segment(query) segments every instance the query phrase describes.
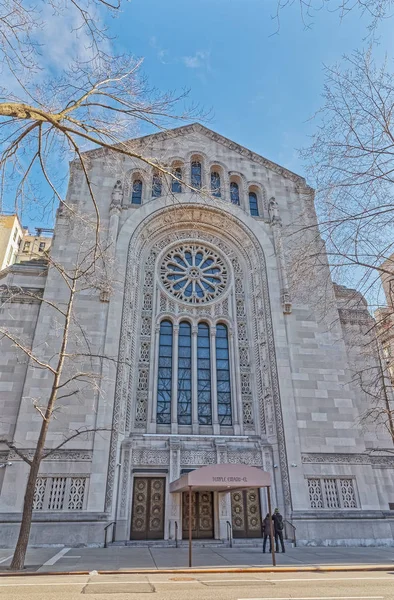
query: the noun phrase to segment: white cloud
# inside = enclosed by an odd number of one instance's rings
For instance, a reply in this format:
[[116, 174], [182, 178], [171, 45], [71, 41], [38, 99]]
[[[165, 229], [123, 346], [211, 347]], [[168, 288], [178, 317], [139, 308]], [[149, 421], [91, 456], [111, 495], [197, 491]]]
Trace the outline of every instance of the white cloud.
[[181, 59], [187, 68], [197, 69], [200, 68], [205, 68], [209, 69], [209, 64], [210, 52], [205, 50], [199, 50], [192, 56], [183, 56]]

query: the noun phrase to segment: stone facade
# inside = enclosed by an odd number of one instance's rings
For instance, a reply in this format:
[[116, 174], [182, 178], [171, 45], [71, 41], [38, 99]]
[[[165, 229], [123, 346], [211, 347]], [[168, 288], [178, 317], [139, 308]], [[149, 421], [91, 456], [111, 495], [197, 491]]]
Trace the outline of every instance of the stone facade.
[[[382, 451], [377, 457], [368, 450], [389, 447], [389, 440], [371, 431], [365, 432], [359, 422], [365, 400], [349, 377], [352, 348], [344, 325], [345, 315], [358, 310], [353, 306], [344, 308], [339, 289], [332, 284], [328, 268], [308, 272], [308, 283], [314, 291], [304, 300], [295, 285], [292, 227], [297, 220], [316, 223], [312, 191], [300, 177], [201, 126], [193, 125], [131, 141], [131, 147], [178, 171], [182, 183], [176, 185], [166, 176], [161, 181], [142, 161], [109, 157], [102, 151], [89, 152], [89, 172], [112, 257], [113, 290], [80, 297], [76, 306], [80, 325], [89, 340], [92, 353], [113, 358], [103, 362], [99, 390], [90, 390], [80, 399], [70, 397], [51, 426], [48, 445], [56, 448], [65, 432], [82, 426], [102, 428], [87, 440], [74, 439], [43, 462], [38, 483], [31, 543], [103, 544], [105, 523], [116, 520], [116, 539], [127, 541], [134, 530], [133, 510], [138, 500], [137, 478], [165, 480], [162, 538], [182, 537], [182, 498], [168, 492], [169, 484], [187, 470], [215, 463], [240, 463], [260, 467], [272, 474], [274, 502], [296, 527], [299, 544], [393, 544], [394, 518], [388, 507], [393, 500], [393, 456]], [[0, 381], [8, 395], [0, 397], [10, 417], [2, 432], [20, 448], [33, 449], [39, 420], [31, 401], [49, 388], [48, 375], [30, 367], [23, 372], [4, 339], [0, 341]], [[58, 344], [50, 302], [29, 306], [16, 301], [2, 309], [1, 320], [13, 318], [18, 332], [30, 337], [34, 348], [48, 356]], [[15, 540], [27, 469], [15, 453], [11, 456], [4, 445], [3, 456], [13, 464], [5, 470], [0, 499], [2, 543], [9, 546]], [[72, 266], [79, 243], [65, 210], [58, 215], [51, 255]], [[87, 217], [93, 212], [82, 173], [72, 164], [67, 202]], [[222, 492], [213, 496], [214, 537], [226, 539], [226, 523], [233, 518], [230, 495]], [[60, 301], [63, 287], [52, 270], [46, 275], [43, 300]], [[202, 370], [209, 373], [209, 410], [202, 412]], [[189, 331], [190, 363], [180, 354], [185, 327]], [[171, 332], [170, 355], [164, 352], [163, 320]], [[10, 286], [20, 267], [14, 267], [3, 282]], [[204, 369], [198, 359], [200, 346], [206, 348]], [[201, 325], [210, 331], [204, 347]], [[261, 493], [261, 512], [267, 512], [265, 495]], [[161, 360], [170, 357], [165, 377]], [[324, 289], [326, 311], [319, 300]], [[189, 190], [198, 183], [200, 193]], [[229, 389], [222, 385], [227, 373]]]

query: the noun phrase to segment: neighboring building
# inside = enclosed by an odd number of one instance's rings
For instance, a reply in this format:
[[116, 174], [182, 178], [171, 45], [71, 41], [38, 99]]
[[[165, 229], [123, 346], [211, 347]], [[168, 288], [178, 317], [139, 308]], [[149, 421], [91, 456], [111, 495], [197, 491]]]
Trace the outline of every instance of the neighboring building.
[[[75, 303], [79, 322], [94, 355], [118, 359], [102, 362], [100, 392], [84, 387], [83, 397], [67, 396], [51, 425], [48, 445], [55, 448], [69, 429], [101, 427], [89, 442], [78, 437], [43, 461], [37, 484], [31, 544], [103, 544], [105, 525], [115, 520], [117, 541], [168, 539], [187, 536], [188, 506], [185, 495], [169, 492], [170, 483], [194, 468], [221, 463], [256, 466], [270, 473], [273, 483], [273, 502], [297, 528], [297, 544], [367, 545], [393, 545], [394, 521], [394, 455], [386, 453], [371, 454], [370, 448], [393, 448], [390, 439], [359, 424], [366, 400], [351, 376], [351, 363], [359, 361], [354, 344], [370, 320], [365, 301], [351, 290], [333, 284], [323, 261], [303, 279], [295, 266], [297, 234], [290, 236], [294, 222], [307, 223], [300, 244], [321, 246], [311, 225], [316, 223], [313, 192], [303, 178], [197, 124], [133, 140], [135, 151], [162, 160], [185, 182], [202, 191], [198, 194], [179, 181], [167, 181], [138, 160], [108, 156], [103, 150], [89, 152], [89, 179], [95, 190], [102, 223], [113, 251], [114, 287], [112, 294], [86, 293]], [[58, 273], [41, 265], [28, 264], [11, 267], [0, 279], [1, 283], [37, 290], [30, 304], [18, 297], [0, 313], [0, 324], [11, 324], [47, 360], [53, 359], [59, 339], [52, 302], [65, 302]], [[1, 430], [19, 448], [32, 449], [40, 420], [33, 403], [45, 398], [50, 379], [43, 369], [33, 369], [3, 337], [0, 341]], [[257, 490], [231, 492], [206, 490], [194, 493], [193, 537], [227, 540], [227, 522], [231, 522], [235, 538], [261, 537], [261, 520], [268, 510], [264, 493]], [[14, 463], [5, 469], [0, 499], [2, 546], [15, 542], [26, 477], [26, 464], [4, 446], [1, 459]], [[71, 269], [83, 234], [63, 209], [58, 214], [51, 255]], [[77, 164], [71, 164], [68, 204], [88, 217], [93, 213], [85, 180]], [[91, 363], [81, 356], [81, 367]], [[47, 301], [39, 305], [40, 292]]]
[[48, 252], [52, 242], [52, 236], [48, 235], [44, 236], [40, 234], [41, 230], [37, 230], [36, 235], [34, 235], [26, 231], [18, 252], [17, 261], [19, 263], [27, 261], [43, 259], [47, 255], [44, 253]]
[[23, 236], [23, 229], [16, 214], [7, 215], [5, 214], [0, 214], [0, 271], [8, 267], [16, 262], [17, 257]]

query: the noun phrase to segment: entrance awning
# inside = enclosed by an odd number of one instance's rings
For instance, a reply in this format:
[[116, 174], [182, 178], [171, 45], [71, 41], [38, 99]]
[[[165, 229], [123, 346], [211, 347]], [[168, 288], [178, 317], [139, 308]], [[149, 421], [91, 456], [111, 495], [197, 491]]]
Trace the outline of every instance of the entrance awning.
[[269, 487], [271, 484], [271, 478], [269, 473], [257, 468], [239, 464], [230, 464], [225, 463], [215, 465], [202, 467], [185, 474], [170, 484], [170, 493], [176, 493], [188, 491], [191, 487], [195, 491], [224, 491], [238, 489]]

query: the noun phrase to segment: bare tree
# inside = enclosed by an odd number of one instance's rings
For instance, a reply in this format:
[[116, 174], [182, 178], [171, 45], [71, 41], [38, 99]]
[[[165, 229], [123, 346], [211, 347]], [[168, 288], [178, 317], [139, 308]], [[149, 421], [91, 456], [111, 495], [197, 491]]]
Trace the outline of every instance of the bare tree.
[[368, 28], [370, 32], [374, 32], [382, 20], [390, 16], [390, 12], [393, 5], [393, 0], [277, 0], [276, 11], [274, 17], [279, 27], [280, 21], [280, 15], [283, 10], [292, 6], [298, 6], [304, 26], [308, 28], [312, 25], [316, 14], [324, 10], [338, 14], [339, 18], [342, 19], [354, 12], [357, 16], [364, 15], [368, 18], [369, 23]]

